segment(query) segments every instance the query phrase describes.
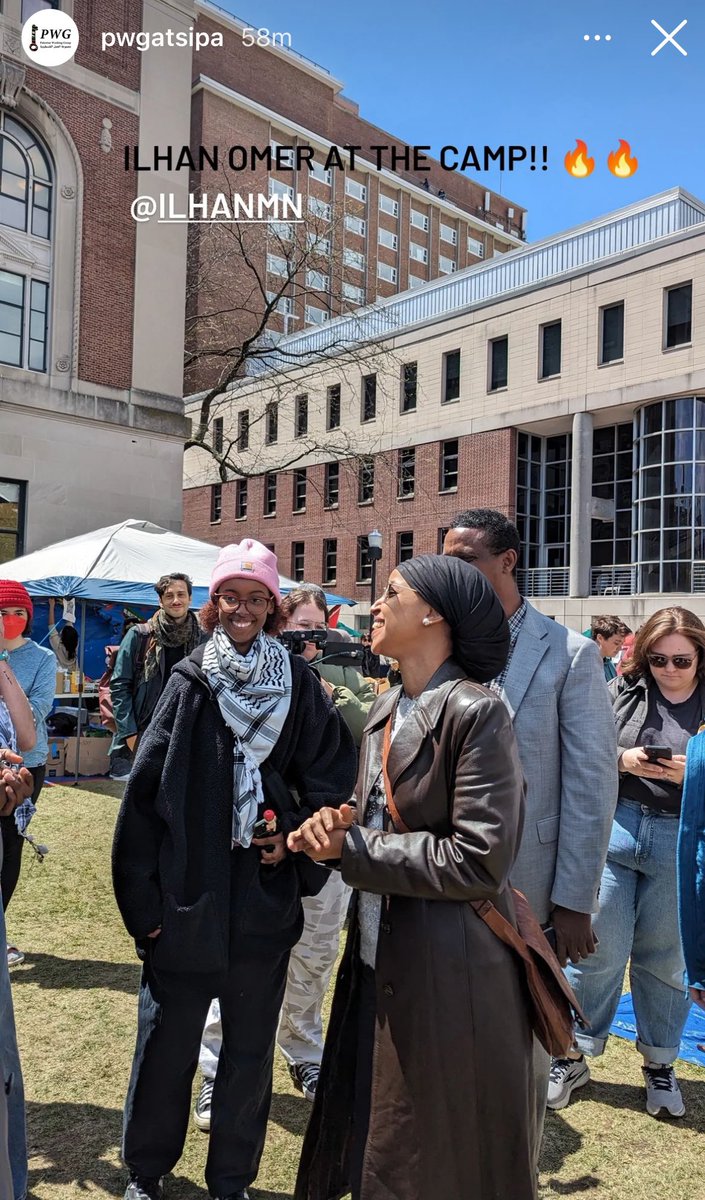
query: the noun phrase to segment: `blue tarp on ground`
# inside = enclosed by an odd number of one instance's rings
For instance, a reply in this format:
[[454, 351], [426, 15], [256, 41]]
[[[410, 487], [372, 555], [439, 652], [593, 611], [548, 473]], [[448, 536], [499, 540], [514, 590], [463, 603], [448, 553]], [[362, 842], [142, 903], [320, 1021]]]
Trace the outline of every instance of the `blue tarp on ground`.
[[[705, 1012], [694, 1004], [691, 1009], [681, 1043], [678, 1057], [688, 1062], [705, 1067], [705, 1053], [698, 1049], [698, 1045], [705, 1045]], [[622, 997], [610, 1032], [629, 1041], [636, 1041], [636, 1025], [631, 993], [626, 993]]]

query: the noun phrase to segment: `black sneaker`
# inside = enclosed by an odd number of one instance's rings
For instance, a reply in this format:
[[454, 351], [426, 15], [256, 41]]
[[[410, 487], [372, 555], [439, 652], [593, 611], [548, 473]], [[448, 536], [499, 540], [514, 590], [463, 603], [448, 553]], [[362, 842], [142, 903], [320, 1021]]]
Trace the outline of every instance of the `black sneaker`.
[[295, 1088], [300, 1091], [309, 1102], [314, 1103], [320, 1070], [319, 1064], [304, 1062], [296, 1064], [289, 1063], [288, 1068], [291, 1079]]
[[222, 1197], [216, 1197], [215, 1200], [250, 1200], [248, 1191], [245, 1189], [241, 1189]]
[[160, 1178], [146, 1177], [131, 1173], [123, 1200], [163, 1200], [163, 1190]]
[[212, 1096], [214, 1084], [214, 1080], [208, 1079], [204, 1077], [196, 1104], [193, 1113], [193, 1119], [194, 1123], [199, 1130], [207, 1132], [211, 1127], [211, 1114]]

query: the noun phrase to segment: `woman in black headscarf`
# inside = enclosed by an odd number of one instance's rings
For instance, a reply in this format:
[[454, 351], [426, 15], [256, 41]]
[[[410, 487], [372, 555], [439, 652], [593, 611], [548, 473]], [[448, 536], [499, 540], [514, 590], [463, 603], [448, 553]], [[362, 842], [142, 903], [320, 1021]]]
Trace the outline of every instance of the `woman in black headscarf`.
[[522, 829], [523, 781], [510, 720], [500, 699], [480, 685], [501, 672], [509, 649], [508, 626], [496, 594], [478, 570], [456, 557], [420, 556], [398, 566], [373, 608], [372, 649], [399, 661], [403, 684], [383, 694], [373, 708], [364, 733], [355, 799], [357, 808], [323, 809], [290, 838], [289, 848], [340, 869], [344, 880], [356, 889], [356, 906], [338, 979], [315, 1105], [304, 1143], [295, 1200], [333, 1200], [352, 1189], [353, 1200], [528, 1200], [535, 1199], [532, 1036], [520, 972], [510, 952], [467, 902], [489, 900], [512, 923], [515, 915], [507, 883]]

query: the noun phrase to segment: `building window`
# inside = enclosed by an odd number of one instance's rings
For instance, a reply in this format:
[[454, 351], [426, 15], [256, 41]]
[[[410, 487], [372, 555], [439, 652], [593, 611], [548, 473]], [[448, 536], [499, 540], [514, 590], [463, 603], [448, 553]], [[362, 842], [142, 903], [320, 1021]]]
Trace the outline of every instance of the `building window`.
[[306, 273], [306, 286], [312, 290], [329, 291], [329, 275], [315, 270], [308, 270]]
[[458, 483], [459, 445], [458, 439], [451, 439], [441, 443], [440, 472], [440, 491], [448, 491], [457, 489]]
[[267, 273], [288, 279], [289, 269], [289, 265], [286, 258], [272, 254], [266, 254]]
[[373, 458], [369, 457], [360, 460], [358, 471], [358, 504], [369, 503], [373, 501], [374, 497], [375, 466]]
[[315, 161], [310, 163], [310, 176], [315, 179], [329, 186], [331, 185], [332, 174], [330, 169], [324, 168], [323, 165]]
[[692, 282], [677, 287], [666, 289], [665, 336], [665, 348], [671, 348], [691, 343], [692, 330]]
[[25, 518], [26, 484], [6, 479], [0, 479], [0, 562], [7, 562], [21, 555], [24, 549], [24, 530]]
[[398, 452], [398, 497], [401, 498], [413, 497], [415, 490], [415, 447], [400, 449]]
[[236, 519], [241, 520], [247, 517], [248, 493], [248, 480], [237, 480], [236, 485], [235, 510]]
[[305, 562], [305, 543], [301, 541], [296, 541], [291, 543], [291, 570], [292, 578], [297, 582], [302, 582], [305, 578], [304, 568]]
[[382, 262], [378, 262], [377, 267], [377, 272], [378, 278], [385, 280], [394, 284], [397, 282], [397, 269]]
[[305, 305], [305, 320], [307, 324], [323, 325], [329, 318], [329, 314], [327, 310], [320, 309], [317, 306]]
[[378, 231], [378, 243], [384, 246], [396, 251], [398, 246], [398, 238], [396, 234], [380, 227]]
[[266, 473], [264, 477], [264, 516], [271, 516], [276, 514], [277, 478], [276, 473]]
[[442, 554], [443, 552], [445, 537], [448, 532], [450, 527], [439, 527], [437, 535], [437, 547], [436, 554]]
[[372, 571], [372, 561], [369, 555], [369, 545], [367, 535], [360, 535], [357, 539], [357, 559], [356, 582], [361, 583], [371, 583]]
[[265, 428], [265, 444], [270, 445], [275, 444], [278, 439], [278, 402], [272, 402], [266, 405]]
[[405, 531], [397, 533], [397, 562], [402, 563], [413, 557], [414, 551], [414, 536], [413, 531]]
[[460, 395], [460, 349], [444, 354], [443, 359], [443, 387], [442, 402], [447, 403], [459, 399]]
[[293, 311], [293, 301], [292, 297], [279, 295], [277, 292], [267, 291], [266, 295], [268, 303], [274, 306], [272, 310], [285, 315], [291, 315]]
[[309, 211], [315, 216], [327, 222], [331, 221], [331, 204], [309, 195], [308, 202]]
[[457, 245], [457, 232], [455, 228], [451, 227], [446, 224], [441, 222], [440, 227], [440, 238], [443, 240], [448, 242], [453, 245]]
[[356, 304], [360, 305], [364, 303], [365, 299], [365, 289], [348, 283], [343, 283], [342, 288], [342, 293], [344, 298]]
[[331, 242], [329, 237], [325, 237], [314, 231], [308, 231], [306, 237], [308, 249], [313, 253], [328, 257], [331, 252]]
[[415, 242], [411, 241], [409, 247], [409, 254], [411, 259], [421, 262], [425, 264], [428, 262], [428, 249]]
[[35, 280], [29, 281], [20, 275], [0, 270], [0, 362], [40, 372], [46, 371], [46, 359], [48, 312], [48, 284]]
[[429, 220], [427, 215], [411, 207], [410, 214], [410, 225], [424, 231], [428, 231], [429, 224]]
[[484, 244], [480, 241], [468, 235], [467, 242], [467, 250], [469, 254], [482, 258], [484, 257]]
[[412, 289], [416, 287], [420, 286], [427, 282], [427, 280], [421, 277], [414, 275], [410, 273], [408, 277], [408, 286]]
[[[613, 514], [591, 519], [591, 564], [593, 568], [632, 564], [632, 492], [633, 470], [633, 424], [629, 423], [596, 428], [593, 437], [592, 496], [614, 507]], [[615, 579], [606, 575], [597, 575], [593, 591], [603, 595], [605, 587], [614, 588]], [[659, 453], [661, 437], [657, 434]], [[651, 444], [650, 454], [657, 449]]]
[[224, 440], [224, 420], [222, 417], [214, 418], [213, 425], [213, 447], [216, 453], [221, 454], [223, 450]]
[[489, 344], [489, 391], [506, 388], [508, 384], [508, 336], [492, 339]]
[[222, 484], [215, 484], [211, 486], [210, 509], [210, 520], [211, 524], [220, 522], [222, 513]]
[[364, 237], [366, 232], [366, 223], [364, 219], [350, 214], [345, 214], [345, 226], [347, 230], [353, 233]]
[[280, 143], [273, 139], [270, 139], [270, 147], [272, 151], [272, 167], [276, 170], [289, 169], [293, 170], [295, 166], [294, 155], [294, 147]]
[[624, 314], [625, 310], [624, 301], [613, 305], [607, 306], [600, 309], [600, 339], [599, 362], [603, 364], [623, 359], [624, 345]]
[[328, 508], [337, 507], [339, 502], [339, 493], [340, 471], [339, 462], [327, 463], [325, 467], [324, 488], [324, 507]]
[[415, 412], [417, 405], [418, 366], [416, 362], [402, 364], [401, 375], [401, 413]]
[[349, 248], [345, 248], [343, 252], [343, 261], [344, 265], [360, 271], [365, 271], [365, 255]]
[[335, 584], [337, 576], [337, 539], [324, 539], [323, 546], [323, 583], [326, 585]]
[[249, 447], [249, 410], [241, 410], [238, 412], [237, 427], [237, 450], [241, 452], [246, 451]]
[[361, 420], [364, 422], [374, 420], [376, 416], [377, 382], [377, 374], [371, 374], [362, 377], [362, 407]]
[[304, 468], [295, 470], [293, 474], [293, 512], [304, 512], [306, 508], [307, 480], [307, 470]]
[[303, 394], [295, 397], [295, 436], [297, 438], [306, 436], [308, 432], [308, 394]]
[[48, 156], [30, 130], [8, 114], [4, 114], [0, 131], [0, 224], [46, 240], [50, 238], [52, 199], [52, 174]]
[[383, 193], [379, 193], [379, 209], [384, 212], [394, 217], [398, 217], [399, 207], [398, 201]]
[[345, 181], [345, 190], [346, 194], [362, 202], [366, 202], [367, 196], [367, 190], [366, 186], [359, 183], [355, 180], [348, 177]]
[[540, 379], [547, 379], [561, 374], [561, 343], [562, 337], [561, 320], [541, 326], [540, 331]]
[[525, 568], [566, 568], [569, 564], [570, 521], [571, 437], [567, 434], [544, 438], [522, 432], [518, 434], [517, 453], [517, 524], [522, 545], [522, 561]]
[[457, 265], [455, 261], [445, 256], [441, 255], [439, 258], [439, 271], [443, 274], [449, 274], [454, 273], [457, 269]]
[[278, 222], [274, 221], [269, 224], [268, 229], [269, 233], [281, 241], [291, 241], [293, 237], [293, 225], [288, 222]]
[[268, 183], [268, 191], [270, 197], [276, 196], [281, 197], [286, 197], [293, 200], [295, 195], [293, 187], [290, 186], [270, 176]]
[[340, 427], [341, 415], [341, 385], [332, 385], [327, 388], [327, 417], [326, 426], [327, 430], [332, 430]]

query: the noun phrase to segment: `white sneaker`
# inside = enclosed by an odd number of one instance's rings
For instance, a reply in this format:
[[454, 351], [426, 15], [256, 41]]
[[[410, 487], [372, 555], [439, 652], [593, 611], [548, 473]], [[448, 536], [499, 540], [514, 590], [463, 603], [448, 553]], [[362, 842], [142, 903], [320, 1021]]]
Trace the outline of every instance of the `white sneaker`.
[[573, 1091], [587, 1084], [590, 1078], [590, 1071], [583, 1055], [579, 1059], [559, 1058], [553, 1059], [550, 1071], [547, 1101], [547, 1107], [553, 1110], [563, 1109], [569, 1102]]
[[684, 1116], [686, 1110], [681, 1091], [672, 1066], [652, 1063], [642, 1068], [646, 1087], [646, 1110], [649, 1115], [656, 1116], [664, 1109], [668, 1115], [676, 1118]]
[[25, 960], [25, 956], [23, 952], [14, 946], [7, 945], [7, 955], [8, 967], [10, 967], [22, 964]]

